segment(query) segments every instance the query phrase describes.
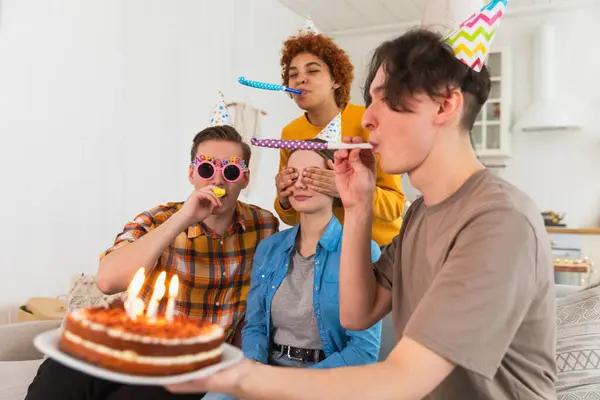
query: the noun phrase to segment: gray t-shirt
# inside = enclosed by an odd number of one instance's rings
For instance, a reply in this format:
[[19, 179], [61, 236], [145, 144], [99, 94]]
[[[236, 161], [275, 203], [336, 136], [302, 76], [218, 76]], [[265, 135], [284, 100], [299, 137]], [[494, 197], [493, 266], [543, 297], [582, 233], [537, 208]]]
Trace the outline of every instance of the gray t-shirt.
[[476, 173], [453, 195], [437, 205], [426, 207], [421, 199], [415, 201], [407, 213], [401, 233], [384, 249], [375, 269], [378, 282], [392, 292], [394, 326], [398, 341], [404, 334], [458, 366], [427, 398], [431, 400], [487, 399], [491, 400], [538, 399], [556, 399], [554, 384], [556, 374], [555, 351], [556, 338], [554, 280], [550, 241], [539, 210], [523, 192], [484, 169]]
[[274, 332], [273, 341], [278, 344], [297, 347], [305, 349], [323, 349], [314, 313], [313, 302], [314, 256], [304, 257], [294, 250], [286, 276], [274, 295], [271, 306], [271, 315]]

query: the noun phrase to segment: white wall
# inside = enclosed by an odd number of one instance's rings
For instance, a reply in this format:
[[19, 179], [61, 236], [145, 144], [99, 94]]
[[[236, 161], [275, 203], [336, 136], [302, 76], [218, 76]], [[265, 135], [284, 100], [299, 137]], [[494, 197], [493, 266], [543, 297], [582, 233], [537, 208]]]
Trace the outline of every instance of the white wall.
[[[297, 29], [304, 26], [304, 20], [274, 0], [237, 0], [235, 14], [234, 38], [233, 39], [235, 60], [232, 73], [234, 77], [244, 76], [249, 79], [276, 83], [280, 83], [280, 53], [283, 43], [289, 36], [297, 34]], [[280, 138], [282, 128], [293, 119], [302, 113], [286, 93], [265, 91], [250, 88], [237, 84], [231, 93], [237, 99], [265, 111], [269, 114], [261, 119], [261, 137]], [[242, 193], [244, 200], [275, 212], [272, 204], [276, 194], [274, 180], [279, 165], [279, 154], [278, 150], [253, 147], [252, 150], [255, 157], [260, 157], [260, 180], [252, 182], [252, 190], [247, 197]]]
[[[600, 16], [600, 8], [596, 7], [558, 14], [516, 17], [507, 16], [500, 27], [493, 46], [512, 46], [514, 66], [512, 95], [513, 107], [513, 123], [522, 115], [532, 101], [534, 78], [533, 39], [544, 17], [555, 23], [557, 30], [557, 74], [560, 78], [558, 93], [565, 96], [577, 96], [581, 107], [587, 107], [584, 129], [577, 133], [516, 133], [511, 136], [513, 158], [503, 172], [503, 176], [526, 191], [542, 209], [568, 213], [564, 221], [571, 227], [600, 226], [600, 180], [597, 175], [600, 170], [600, 114], [596, 111], [600, 105], [600, 81], [597, 76], [600, 69], [600, 53], [596, 49], [594, 24]], [[348, 51], [357, 70], [351, 101], [363, 104], [362, 95], [366, 68], [373, 50], [383, 41], [397, 36], [403, 32], [378, 33], [349, 35], [335, 37], [338, 44]], [[403, 179], [407, 198], [412, 199], [416, 192], [409, 185], [409, 180]]]
[[[145, 209], [167, 201], [184, 200], [191, 189], [186, 177], [191, 141], [195, 133], [205, 127], [217, 90], [223, 90], [227, 100], [251, 102], [269, 112], [263, 121], [263, 134], [277, 136], [285, 123], [299, 112], [282, 93], [269, 93], [241, 87], [235, 79], [240, 74], [277, 82], [279, 75], [278, 59], [281, 44], [303, 21], [274, 0], [243, 1], [151, 0], [4, 0], [0, 28], [0, 170], [2, 175], [0, 249], [2, 256], [0, 263], [0, 307], [13, 307], [33, 296], [57, 296], [66, 292], [73, 274], [96, 272], [99, 254], [110, 245], [126, 221]], [[272, 208], [274, 172], [261, 179], [263, 196], [249, 199], [255, 203]], [[264, 169], [275, 171], [279, 155], [274, 151], [262, 153]], [[275, 14], [275, 18], [266, 18], [266, 10]]]

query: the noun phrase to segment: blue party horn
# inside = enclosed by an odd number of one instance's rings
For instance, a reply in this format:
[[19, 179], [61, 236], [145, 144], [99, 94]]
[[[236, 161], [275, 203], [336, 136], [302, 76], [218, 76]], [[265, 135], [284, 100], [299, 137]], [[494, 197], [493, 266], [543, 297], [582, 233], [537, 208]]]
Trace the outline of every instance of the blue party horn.
[[275, 91], [285, 91], [296, 94], [303, 94], [300, 90], [293, 89], [282, 85], [277, 84], [273, 84], [256, 81], [248, 80], [243, 77], [239, 77], [238, 82], [243, 85], [259, 89]]

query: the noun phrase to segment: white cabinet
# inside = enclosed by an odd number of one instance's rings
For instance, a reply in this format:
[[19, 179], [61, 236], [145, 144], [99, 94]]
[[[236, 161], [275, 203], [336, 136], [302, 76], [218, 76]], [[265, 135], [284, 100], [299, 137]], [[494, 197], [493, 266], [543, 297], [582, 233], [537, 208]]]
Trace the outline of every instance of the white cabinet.
[[511, 104], [512, 67], [511, 52], [508, 46], [491, 51], [486, 64], [490, 68], [491, 78], [491, 88], [488, 100], [482, 109], [471, 132], [472, 142], [477, 154], [484, 163], [497, 164], [510, 157], [510, 146], [509, 137], [512, 105]]

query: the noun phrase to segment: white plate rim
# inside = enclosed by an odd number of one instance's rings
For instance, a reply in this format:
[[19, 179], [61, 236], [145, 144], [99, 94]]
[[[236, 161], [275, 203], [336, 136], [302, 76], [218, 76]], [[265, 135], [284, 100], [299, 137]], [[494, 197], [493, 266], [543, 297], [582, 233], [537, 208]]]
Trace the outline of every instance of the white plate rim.
[[186, 382], [208, 376], [237, 363], [243, 359], [243, 354], [241, 350], [227, 343], [223, 343], [223, 360], [216, 364], [191, 372], [183, 374], [167, 376], [146, 376], [125, 374], [103, 368], [76, 358], [60, 350], [58, 344], [63, 328], [59, 328], [39, 334], [34, 339], [34, 345], [38, 350], [57, 362], [79, 371], [98, 378], [126, 384], [158, 386], [163, 385], [168, 385]]

